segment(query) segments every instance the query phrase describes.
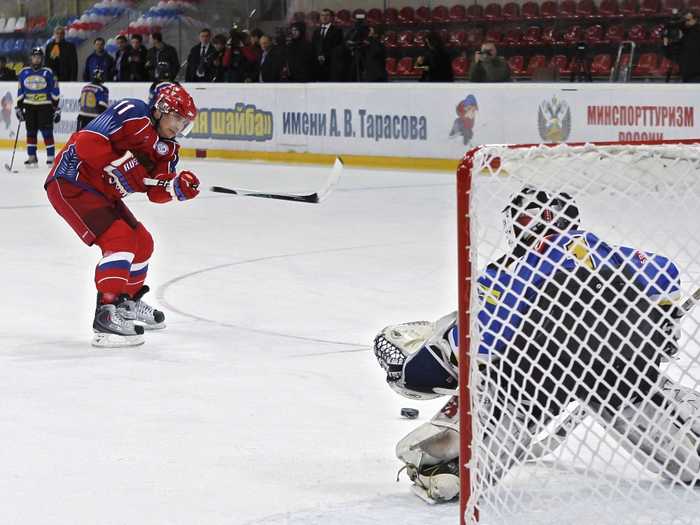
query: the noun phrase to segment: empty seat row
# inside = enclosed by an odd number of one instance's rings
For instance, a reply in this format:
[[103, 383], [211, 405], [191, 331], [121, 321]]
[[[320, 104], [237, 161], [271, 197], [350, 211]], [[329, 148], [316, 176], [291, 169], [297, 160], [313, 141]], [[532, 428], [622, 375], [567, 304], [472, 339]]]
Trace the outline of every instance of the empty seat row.
[[[367, 10], [357, 9], [353, 11], [342, 9], [336, 13], [335, 23], [342, 26], [350, 26], [356, 14], [364, 14], [368, 23], [372, 25], [389, 25], [477, 21], [509, 21], [547, 19], [584, 19], [668, 15], [686, 8], [700, 9], [700, 0], [687, 0], [687, 4], [682, 0], [601, 0], [598, 5], [592, 0], [545, 0], [540, 4], [532, 0], [528, 0], [521, 5], [515, 2], [508, 2], [504, 4], [491, 3], [485, 6], [479, 4], [446, 6], [440, 5], [432, 8], [425, 6], [414, 8], [409, 6], [399, 9], [390, 7], [383, 10], [376, 8]], [[319, 12], [313, 11], [308, 13], [298, 12], [293, 15], [294, 20], [307, 22], [313, 25], [319, 24]]]
[[[626, 39], [640, 43], [661, 42], [665, 25], [659, 24], [649, 27], [639, 24], [632, 25], [627, 31], [621, 24], [612, 25], [606, 28], [599, 24], [595, 24], [586, 28], [576, 25], [565, 28], [531, 26], [524, 31], [518, 27], [503, 31], [493, 29], [471, 28], [467, 30], [450, 31], [446, 29], [438, 31], [444, 43], [450, 47], [476, 47], [485, 41], [496, 43], [500, 47], [538, 46], [543, 45], [572, 45], [578, 42], [585, 42], [591, 45], [602, 44], [616, 44]], [[387, 48], [414, 47], [423, 47], [428, 30], [415, 31], [407, 30], [398, 32], [389, 30], [385, 32], [382, 38], [384, 44]]]

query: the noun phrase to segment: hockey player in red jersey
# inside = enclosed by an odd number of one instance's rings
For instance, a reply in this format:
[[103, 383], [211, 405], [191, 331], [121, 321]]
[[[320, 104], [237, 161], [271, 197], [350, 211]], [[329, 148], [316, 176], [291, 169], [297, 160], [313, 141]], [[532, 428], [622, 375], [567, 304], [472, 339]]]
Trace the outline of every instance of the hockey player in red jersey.
[[85, 244], [99, 246], [103, 254], [96, 268], [97, 305], [93, 325], [94, 334], [93, 345], [103, 347], [142, 345], [144, 329], [164, 328], [164, 314], [143, 302], [143, 295], [149, 290], [145, 283], [149, 260], [153, 250], [153, 240], [149, 232], [134, 216], [122, 200], [132, 193], [145, 193], [150, 201], [160, 203], [189, 200], [197, 196], [199, 182], [194, 173], [185, 170], [175, 173], [179, 147], [175, 138], [189, 133], [196, 115], [196, 108], [191, 97], [183, 87], [174, 85], [162, 88], [150, 105], [138, 99], [123, 99], [110, 107], [81, 130], [73, 134], [57, 156], [44, 185], [51, 204]]

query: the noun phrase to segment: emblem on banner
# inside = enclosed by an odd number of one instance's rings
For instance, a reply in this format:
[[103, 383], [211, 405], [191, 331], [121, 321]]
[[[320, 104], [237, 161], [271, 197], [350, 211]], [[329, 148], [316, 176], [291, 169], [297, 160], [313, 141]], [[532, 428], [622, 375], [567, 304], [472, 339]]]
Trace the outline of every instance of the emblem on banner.
[[475, 123], [478, 106], [475, 96], [470, 93], [465, 99], [460, 101], [456, 106], [456, 110], [457, 117], [454, 121], [452, 128], [449, 134], [449, 138], [457, 137], [461, 137], [464, 145], [469, 145], [473, 137], [473, 130]]
[[559, 99], [554, 95], [551, 100], [546, 100], [540, 103], [538, 110], [538, 129], [540, 137], [546, 142], [554, 143], [563, 142], [567, 140], [571, 132], [571, 113], [570, 108], [567, 102]]

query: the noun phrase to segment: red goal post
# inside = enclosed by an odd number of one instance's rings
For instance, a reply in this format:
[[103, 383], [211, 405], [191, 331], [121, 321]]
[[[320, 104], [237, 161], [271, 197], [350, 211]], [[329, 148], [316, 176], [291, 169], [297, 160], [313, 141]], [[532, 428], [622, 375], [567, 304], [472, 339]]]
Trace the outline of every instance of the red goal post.
[[[537, 499], [537, 490], [525, 495], [529, 476], [536, 474], [533, 483], [546, 484], [557, 475], [547, 473], [547, 464], [512, 461], [515, 466], [504, 465], [502, 470], [519, 469], [513, 488], [501, 488], [510, 480], [483, 473], [486, 455], [476, 460], [474, 451], [483, 445], [484, 427], [477, 421], [484, 395], [474, 384], [479, 335], [476, 319], [480, 310], [480, 303], [475, 292], [476, 280], [485, 264], [503, 253], [502, 230], [498, 214], [515, 190], [524, 184], [541, 185], [552, 192], [564, 191], [581, 200], [582, 229], [601, 231], [618, 244], [635, 228], [649, 230], [650, 249], [666, 248], [670, 258], [681, 253], [681, 287], [685, 297], [700, 285], [700, 246], [700, 233], [687, 241], [671, 239], [669, 226], [674, 220], [692, 219], [700, 232], [700, 215], [692, 206], [700, 210], [700, 138], [676, 141], [576, 143], [545, 145], [495, 145], [472, 148], [463, 158], [457, 172], [458, 249], [460, 378], [460, 523], [478, 523], [483, 512], [489, 512], [488, 525], [506, 523], [510, 510], [501, 509], [513, 503], [514, 515], [542, 517], [548, 509], [537, 508], [530, 513], [525, 502]], [[606, 442], [604, 421], [596, 419], [586, 429], [579, 449], [562, 451], [562, 456], [550, 455], [547, 461], [562, 469], [572, 469], [584, 493], [605, 493], [597, 477], [593, 489], [588, 488], [586, 475], [593, 471], [599, 477], [601, 461], [588, 457], [596, 455], [586, 443], [598, 439]], [[618, 447], [613, 442], [611, 455], [621, 454], [620, 466], [611, 460], [610, 473], [602, 466], [604, 476], [618, 477], [639, 491], [633, 475], [643, 471], [643, 479], [653, 465], [646, 464], [639, 470], [631, 464], [645, 455], [628, 442]], [[696, 331], [683, 325], [679, 363], [690, 355], [688, 369], [674, 372], [688, 388], [700, 390], [700, 376], [690, 353], [696, 349]], [[688, 483], [682, 488], [669, 490], [669, 508], [688, 501]], [[652, 478], [661, 475], [650, 473], [649, 487], [664, 492], [668, 474], [662, 483]], [[556, 494], [543, 499], [568, 508], [567, 498]], [[582, 523], [592, 523], [591, 519], [606, 519], [580, 509]], [[644, 231], [634, 237], [633, 246], [646, 250]], [[630, 208], [629, 218], [618, 216], [619, 224], [604, 224], [605, 218], [624, 214]], [[580, 465], [558, 465], [569, 452]], [[665, 509], [653, 508], [639, 519], [649, 519]], [[611, 506], [628, 507], [623, 493]], [[664, 225], [656, 229], [649, 225], [652, 217]], [[593, 205], [587, 210], [582, 207], [595, 202], [601, 200], [600, 211]], [[669, 211], [668, 225], [660, 214]], [[540, 523], [523, 519], [512, 523]], [[488, 494], [496, 490], [503, 491], [493, 498]], [[645, 211], [654, 213], [645, 223]], [[686, 233], [687, 223], [678, 225]], [[700, 324], [691, 319], [693, 328]]]

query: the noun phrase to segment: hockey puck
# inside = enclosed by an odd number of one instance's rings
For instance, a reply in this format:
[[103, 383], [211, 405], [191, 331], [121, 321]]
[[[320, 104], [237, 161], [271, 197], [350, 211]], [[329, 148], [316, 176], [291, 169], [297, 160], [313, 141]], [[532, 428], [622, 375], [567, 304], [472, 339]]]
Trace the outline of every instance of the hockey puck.
[[401, 416], [410, 419], [415, 419], [418, 417], [419, 413], [420, 412], [416, 409], [412, 408], [402, 408], [401, 411]]

